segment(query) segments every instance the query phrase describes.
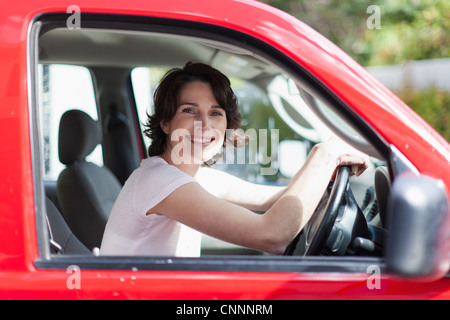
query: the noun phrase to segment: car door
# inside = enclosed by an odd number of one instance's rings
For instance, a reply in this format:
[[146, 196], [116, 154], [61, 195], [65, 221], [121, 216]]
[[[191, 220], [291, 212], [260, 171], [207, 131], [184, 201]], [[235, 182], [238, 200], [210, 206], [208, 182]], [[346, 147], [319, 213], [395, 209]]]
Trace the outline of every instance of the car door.
[[[138, 3], [132, 11], [124, 4], [107, 5], [100, 1], [92, 1], [83, 5], [79, 16], [60, 5], [49, 10], [39, 7], [40, 16], [33, 15], [25, 8], [17, 9], [20, 14], [32, 16], [28, 38], [20, 40], [27, 46], [27, 55], [18, 55], [17, 62], [24, 64], [28, 58], [29, 69], [18, 76], [29, 80], [28, 88], [31, 132], [29, 146], [31, 171], [21, 173], [33, 182], [28, 195], [34, 202], [32, 208], [35, 219], [23, 219], [27, 230], [36, 230], [25, 235], [30, 241], [23, 256], [29, 276], [21, 278], [24, 285], [16, 286], [11, 282], [3, 282], [10, 298], [22, 296], [52, 298], [57, 292], [68, 298], [228, 299], [379, 298], [449, 298], [448, 279], [446, 275], [445, 240], [431, 237], [429, 243], [441, 243], [430, 258], [430, 273], [411, 275], [417, 278], [432, 276], [440, 281], [420, 283], [408, 280], [392, 272], [392, 262], [383, 255], [274, 256], [262, 254], [205, 255], [199, 258], [160, 257], [100, 256], [94, 254], [70, 255], [51, 252], [49, 244], [51, 233], [46, 221], [45, 190], [43, 168], [42, 133], [46, 129], [39, 120], [42, 98], [37, 94], [41, 79], [38, 75], [39, 65], [70, 64], [89, 69], [93, 77], [99, 120], [103, 125], [112, 111], [122, 112], [128, 124], [124, 138], [131, 146], [132, 163], [145, 157], [145, 148], [139, 128], [139, 120], [131, 74], [135, 67], [151, 64], [182, 65], [185, 60], [210, 58], [209, 62], [222, 68], [231, 76], [253, 82], [269, 97], [270, 85], [279, 74], [293, 81], [303, 101], [319, 100], [337, 115], [340, 125], [322, 118], [321, 125], [361, 148], [386, 166], [389, 178], [394, 180], [407, 171], [431, 174], [420, 167], [423, 162], [412, 158], [399, 143], [398, 134], [387, 137], [377, 117], [398, 102], [367, 75], [359, 77], [348, 57], [305, 26], [280, 12], [254, 2], [230, 2], [230, 6], [185, 2], [148, 4]], [[436, 230], [443, 235], [447, 230], [448, 196], [445, 189], [439, 199], [444, 203], [442, 223]], [[373, 100], [370, 86], [388, 101], [381, 106]], [[389, 118], [389, 125], [403, 127], [405, 118]], [[68, 27], [67, 20], [81, 18], [80, 29]], [[109, 163], [116, 152], [105, 150], [102, 163]], [[442, 159], [438, 156], [431, 159], [442, 170], [446, 170]], [[350, 128], [360, 135], [356, 142], [346, 134]], [[346, 83], [342, 78], [341, 70], [353, 75]], [[353, 88], [357, 82], [365, 84], [360, 92]], [[333, 58], [343, 62], [335, 71]], [[294, 47], [301, 51], [297, 57], [291, 52]], [[174, 8], [180, 6], [187, 9], [181, 13]], [[371, 103], [355, 108], [358, 98], [361, 104]], [[183, 55], [176, 51], [183, 44]], [[426, 209], [418, 208], [417, 216]], [[233, 311], [219, 309], [223, 314]], [[114, 99], [108, 99], [108, 94], [113, 94]], [[318, 57], [330, 60], [320, 62]], [[363, 97], [364, 90], [371, 93]]]

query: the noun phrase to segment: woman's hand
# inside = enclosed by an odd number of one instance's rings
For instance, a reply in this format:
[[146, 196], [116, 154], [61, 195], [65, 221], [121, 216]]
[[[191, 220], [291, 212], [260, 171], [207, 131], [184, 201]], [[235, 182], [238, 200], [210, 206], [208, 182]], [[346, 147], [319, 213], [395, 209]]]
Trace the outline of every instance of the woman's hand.
[[361, 175], [370, 165], [370, 161], [369, 156], [357, 150], [346, 143], [342, 140], [337, 137], [333, 137], [328, 140], [315, 146], [317, 152], [321, 154], [325, 163], [329, 163], [336, 168], [340, 166], [351, 166], [351, 174]]

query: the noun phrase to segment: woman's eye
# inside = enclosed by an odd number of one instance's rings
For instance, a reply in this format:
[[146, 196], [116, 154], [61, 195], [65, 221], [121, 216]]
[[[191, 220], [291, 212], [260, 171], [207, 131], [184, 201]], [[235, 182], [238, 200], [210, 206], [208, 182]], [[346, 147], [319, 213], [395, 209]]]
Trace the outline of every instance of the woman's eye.
[[215, 111], [211, 114], [214, 116], [223, 116], [223, 113], [216, 111]]
[[186, 108], [182, 110], [182, 113], [188, 113], [193, 114], [194, 112], [195, 111], [191, 108]]

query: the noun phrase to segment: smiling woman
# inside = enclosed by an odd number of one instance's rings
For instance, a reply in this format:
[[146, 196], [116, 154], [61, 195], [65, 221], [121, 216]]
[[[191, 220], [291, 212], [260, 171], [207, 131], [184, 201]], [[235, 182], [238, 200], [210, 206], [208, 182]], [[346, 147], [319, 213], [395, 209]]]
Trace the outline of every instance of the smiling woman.
[[[149, 117], [147, 134], [154, 139], [149, 149], [150, 158], [144, 160], [139, 168], [133, 172], [125, 184], [113, 208], [105, 230], [100, 253], [107, 255], [137, 255], [200, 256], [200, 232], [236, 244], [274, 254], [281, 254], [310, 218], [337, 165], [357, 165], [355, 173], [361, 174], [369, 165], [368, 157], [336, 140], [316, 146], [305, 165], [286, 188], [257, 187], [236, 178], [232, 187], [220, 180], [213, 183], [219, 186], [221, 196], [210, 192], [218, 187], [207, 186], [198, 180], [197, 173], [201, 164], [215, 156], [224, 145], [226, 129], [235, 129], [240, 123], [237, 100], [230, 86], [230, 82], [226, 76], [208, 65], [188, 63], [183, 69], [171, 69], [163, 78], [155, 94], [155, 114]], [[262, 190], [263, 196], [255, 198], [249, 190], [239, 195], [234, 192], [243, 184], [250, 189]], [[259, 205], [266, 213], [262, 215], [252, 213], [249, 208]]]

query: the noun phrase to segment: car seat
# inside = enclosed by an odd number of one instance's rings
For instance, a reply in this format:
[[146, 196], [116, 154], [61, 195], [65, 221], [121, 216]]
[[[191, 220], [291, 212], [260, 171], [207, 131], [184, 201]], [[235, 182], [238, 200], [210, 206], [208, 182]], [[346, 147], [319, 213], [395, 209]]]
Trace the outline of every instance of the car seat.
[[60, 174], [57, 181], [57, 193], [62, 213], [69, 227], [85, 246], [90, 250], [101, 245], [104, 230], [113, 205], [121, 189], [121, 185], [112, 172], [106, 167], [101, 167], [93, 163], [86, 161], [86, 157], [91, 153], [102, 140], [102, 134], [99, 124], [83, 111], [79, 110], [69, 110], [64, 113], [60, 120], [59, 137], [59, 160], [67, 166]]
[[64, 219], [59, 211], [50, 199], [46, 196], [46, 216], [48, 225], [49, 235], [50, 244], [52, 253], [61, 254], [81, 254], [92, 255], [88, 248], [82, 244], [79, 240], [72, 232], [64, 220]]

